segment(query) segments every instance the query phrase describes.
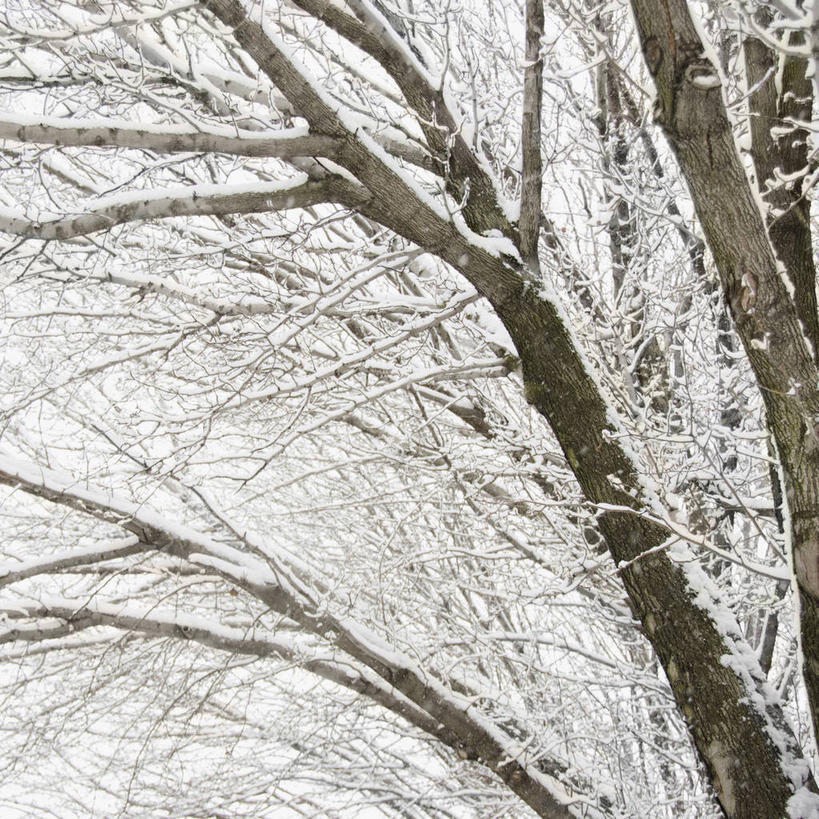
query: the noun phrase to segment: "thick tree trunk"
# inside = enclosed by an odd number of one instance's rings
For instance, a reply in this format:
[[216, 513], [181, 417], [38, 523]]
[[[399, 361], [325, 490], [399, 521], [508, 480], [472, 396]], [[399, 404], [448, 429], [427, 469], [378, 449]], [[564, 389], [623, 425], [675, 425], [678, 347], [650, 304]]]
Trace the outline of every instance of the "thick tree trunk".
[[[816, 273], [813, 255], [810, 221], [810, 199], [805, 195], [799, 173], [808, 169], [808, 135], [806, 129], [795, 126], [794, 122], [811, 122], [813, 83], [807, 78], [808, 60], [789, 57], [777, 57], [760, 39], [748, 38], [743, 45], [748, 87], [753, 89], [749, 96], [751, 151], [760, 192], [771, 208], [767, 221], [770, 238], [779, 259], [785, 266], [794, 288], [793, 301], [806, 335], [813, 345], [815, 359], [819, 354], [819, 327], [815, 283]], [[790, 181], [784, 182], [777, 175], [783, 175]], [[774, 129], [778, 129], [781, 135], [774, 137]]]
[[[722, 96], [717, 69], [704, 55], [704, 47], [684, 0], [632, 0], [646, 62], [657, 84], [657, 119], [665, 131], [692, 194], [694, 205], [710, 246], [735, 325], [761, 389], [784, 476], [794, 567], [800, 600], [804, 672], [815, 729], [819, 722], [819, 423], [819, 378], [809, 338], [815, 325], [815, 301], [789, 286], [800, 276], [811, 278], [805, 286], [813, 291], [812, 275], [801, 251], [779, 241], [782, 260], [777, 260], [762, 214], [738, 154]], [[788, 281], [780, 274], [780, 262], [790, 257], [792, 267], [787, 271]]]
[[[413, 192], [398, 173], [369, 149], [367, 141], [346, 128], [309, 82], [235, 0], [206, 0], [205, 4], [227, 27], [317, 133], [331, 136], [340, 143], [336, 158], [367, 190], [353, 205], [360, 213], [388, 227], [454, 266], [493, 304], [515, 342], [522, 361], [527, 398], [550, 423], [589, 501], [601, 505], [600, 527], [622, 575], [636, 614], [657, 652], [727, 815], [739, 817], [782, 817], [791, 793], [811, 778], [776, 703], [765, 697], [764, 676], [727, 610], [710, 611], [711, 595], [700, 585], [704, 576], [692, 583], [686, 569], [670, 560], [666, 550], [673, 533], [644, 517], [648, 502], [634, 463], [617, 438], [616, 423], [558, 309], [532, 286], [528, 274], [514, 261], [488, 252]], [[478, 197], [471, 195], [462, 213], [477, 235], [491, 228], [514, 240], [519, 239], [502, 216], [491, 186]], [[433, 93], [420, 87], [409, 66], [397, 79], [410, 102], [423, 113]], [[369, 36], [330, 4], [318, 3], [323, 13], [336, 15], [336, 25], [363, 39]], [[459, 152], [451, 152], [453, 179], [469, 177], [466, 168], [481, 165], [472, 157], [459, 165]], [[383, 60], [393, 59], [390, 50], [381, 49]], [[377, 37], [369, 51], [379, 52]], [[305, 9], [314, 4], [298, 0]], [[459, 151], [466, 149], [456, 138]]]
[[[763, 684], [761, 671], [753, 680], [725, 659], [728, 643], [741, 643], [739, 634], [725, 635], [718, 629], [712, 612], [694, 602], [696, 591], [682, 568], [668, 558], [666, 549], [671, 533], [664, 527], [638, 516], [644, 502], [633, 464], [617, 444], [606, 407], [551, 306], [524, 292], [517, 302], [500, 305], [498, 311], [519, 348], [529, 400], [548, 418], [586, 495], [593, 503], [620, 508], [600, 513], [599, 524], [612, 555], [619, 566], [631, 603], [667, 674], [677, 703], [687, 722], [726, 815], [733, 817], [783, 817], [794, 785], [783, 767], [783, 758], [771, 740], [769, 719], [788, 737], [789, 733], [776, 704], [763, 705]], [[799, 754], [791, 741], [785, 756], [795, 760]], [[747, 685], [756, 686], [756, 694], [749, 695]], [[804, 764], [799, 775], [808, 776]]]

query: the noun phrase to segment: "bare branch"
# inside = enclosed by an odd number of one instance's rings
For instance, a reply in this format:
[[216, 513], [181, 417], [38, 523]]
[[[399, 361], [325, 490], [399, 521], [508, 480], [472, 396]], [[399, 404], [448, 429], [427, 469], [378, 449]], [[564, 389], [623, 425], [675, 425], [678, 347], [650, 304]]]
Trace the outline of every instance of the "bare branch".
[[[196, 130], [173, 124], [135, 126], [130, 121], [109, 119], [87, 120], [27, 116], [4, 113], [0, 115], [0, 138], [25, 143], [71, 147], [117, 147], [147, 150], [164, 153], [198, 153], [211, 152], [242, 156], [286, 159], [315, 156], [333, 159], [339, 143], [330, 136], [309, 134], [302, 128], [283, 129], [269, 132], [236, 129], [219, 131], [203, 126]], [[425, 151], [411, 143], [378, 133], [373, 139], [389, 153], [431, 173], [440, 174], [442, 169]]]
[[[465, 140], [457, 116], [449, 108], [441, 89], [436, 87], [406, 44], [400, 41], [390, 25], [367, 0], [354, 0], [348, 4], [361, 19], [352, 17], [327, 0], [294, 0], [294, 4], [321, 21], [376, 60], [396, 83], [417, 117], [433, 156], [433, 164], [437, 162], [446, 172], [448, 188], [456, 201], [464, 200], [463, 214], [474, 231], [481, 233], [496, 229], [509, 238], [515, 238], [515, 229], [508, 221], [498, 203], [498, 195], [490, 175]], [[221, 16], [218, 6], [227, 6], [222, 2], [213, 4], [214, 12]]]
[[47, 559], [36, 559], [22, 563], [0, 566], [0, 588], [31, 577], [121, 558], [153, 549], [150, 545], [141, 542], [136, 538], [132, 537], [122, 542], [86, 548], [70, 549], [51, 556]]
[[543, 79], [543, 62], [540, 52], [544, 26], [544, 14], [542, 0], [526, 0], [525, 10], [526, 18], [526, 32], [523, 107], [522, 144], [522, 169], [520, 223], [520, 234], [521, 256], [533, 273], [539, 272], [538, 243], [541, 214], [542, 163], [541, 150], [541, 115]]
[[127, 193], [103, 202], [92, 210], [81, 215], [42, 221], [29, 220], [20, 213], [4, 208], [0, 210], [0, 231], [28, 238], [47, 240], [65, 240], [87, 235], [129, 222], [176, 217], [259, 213], [306, 207], [327, 203], [361, 204], [369, 198], [359, 187], [337, 177], [330, 177], [321, 181], [300, 181], [289, 185], [275, 184], [258, 184], [239, 186], [202, 185], [148, 192], [140, 191]]
[[330, 137], [309, 134], [302, 128], [284, 129], [280, 131], [264, 132], [220, 129], [195, 130], [179, 125], [141, 125], [137, 127], [129, 121], [103, 119], [91, 121], [18, 115], [4, 113], [0, 115], [0, 138], [28, 143], [62, 146], [120, 147], [170, 153], [216, 152], [243, 156], [288, 158], [310, 156], [333, 157], [337, 143]]
[[64, 41], [100, 32], [113, 30], [158, 21], [196, 7], [198, 0], [180, 0], [180, 2], [162, 4], [157, 10], [140, 9], [136, 15], [123, 14], [119, 8], [113, 7], [106, 11], [88, 15], [86, 24], [57, 29], [44, 30], [40, 29], [30, 29], [18, 23], [10, 24], [6, 17], [4, 23], [12, 33], [13, 40], [21, 44]]

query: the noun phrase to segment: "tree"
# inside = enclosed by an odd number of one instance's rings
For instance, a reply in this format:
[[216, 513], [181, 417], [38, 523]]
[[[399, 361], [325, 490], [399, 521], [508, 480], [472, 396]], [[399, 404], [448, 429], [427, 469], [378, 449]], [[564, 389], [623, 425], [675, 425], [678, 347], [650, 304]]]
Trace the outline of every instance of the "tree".
[[[4, 440], [0, 468], [9, 543], [4, 573], [7, 657], [23, 669], [6, 682], [20, 709], [9, 757], [30, 774], [46, 739], [100, 733], [120, 743], [105, 768], [113, 804], [158, 810], [174, 791], [172, 776], [198, 778], [196, 795], [174, 796], [173, 814], [360, 809], [367, 800], [402, 816], [521, 811], [512, 794], [540, 815], [705, 815], [711, 789], [726, 816], [813, 816], [819, 804], [808, 762], [819, 708], [819, 338], [810, 219], [811, 15], [799, 7], [704, 9], [679, 0], [634, 0], [632, 8], [526, 1], [524, 15], [503, 6], [308, 0], [252, 6], [237, 0], [12, 4], [3, 13], [4, 262]], [[53, 675], [93, 658], [96, 667], [61, 707], [62, 735], [31, 704], [52, 694]], [[81, 778], [100, 761], [63, 759], [60, 769]], [[290, 705], [328, 712], [299, 727]], [[235, 764], [205, 739], [217, 735], [239, 753]], [[799, 648], [790, 638], [790, 608], [799, 610]], [[77, 780], [59, 793], [90, 799]], [[656, 87], [651, 126], [645, 86]], [[290, 725], [274, 737], [269, 720]]]

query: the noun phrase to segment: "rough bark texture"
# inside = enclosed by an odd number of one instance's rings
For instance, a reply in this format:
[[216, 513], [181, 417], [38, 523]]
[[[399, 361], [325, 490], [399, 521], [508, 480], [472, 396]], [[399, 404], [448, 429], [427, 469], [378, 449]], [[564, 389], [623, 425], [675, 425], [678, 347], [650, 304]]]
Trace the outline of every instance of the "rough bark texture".
[[526, 24], [525, 58], [522, 129], [522, 169], [520, 223], [520, 244], [522, 260], [532, 272], [539, 272], [538, 245], [541, 208], [542, 167], [541, 146], [541, 114], [543, 81], [542, 77], [543, 63], [540, 54], [541, 41], [544, 25], [544, 14], [542, 0], [526, 0]]
[[[645, 500], [635, 466], [617, 440], [607, 406], [558, 309], [532, 288], [523, 270], [510, 258], [500, 258], [476, 247], [454, 225], [413, 194], [398, 174], [370, 151], [358, 134], [350, 133], [258, 25], [249, 20], [237, 0], [206, 0], [205, 5], [233, 31], [235, 37], [317, 132], [335, 137], [341, 144], [336, 159], [368, 189], [372, 197], [357, 207], [360, 213], [378, 221], [455, 266], [493, 304], [515, 342], [521, 358], [528, 399], [550, 423], [589, 501], [617, 506], [621, 511], [603, 511], [599, 525], [617, 562], [637, 616], [659, 656], [726, 813], [732, 816], [782, 816], [794, 785], [784, 768], [783, 751], [774, 739], [771, 724], [787, 746], [786, 757], [798, 760], [800, 755], [776, 705], [759, 706], [759, 688], [765, 680], [759, 669], [752, 681], [722, 662], [732, 640], [742, 642], [738, 632], [726, 642], [709, 613], [692, 603], [694, 594], [681, 568], [673, 563], [662, 548], [672, 533], [640, 516]], [[340, 16], [330, 4], [298, 0], [299, 5], [321, 17], [347, 36], [358, 37], [394, 77], [419, 117], [433, 150], [445, 129], [427, 127], [432, 112], [446, 125], [445, 113], [433, 104], [435, 95], [405, 63], [401, 64], [390, 49], [372, 40], [354, 18]], [[485, 178], [470, 175], [483, 169], [458, 136], [449, 156], [449, 179], [480, 181], [481, 197], [470, 194], [462, 212], [472, 231], [500, 230], [503, 235], [514, 237]], [[506, 779], [511, 788], [544, 816], [550, 808], [527, 783]], [[742, 277], [741, 272], [731, 279], [735, 290]], [[422, 695], [405, 691], [410, 698]]]
[[[716, 67], [703, 56], [703, 45], [684, 0], [632, 0], [646, 62], [657, 84], [657, 120], [663, 127], [691, 191], [696, 211], [711, 249], [734, 322], [762, 392], [783, 472], [795, 571], [801, 605], [801, 626], [805, 678], [815, 728], [819, 723], [819, 428], [819, 399], [817, 373], [809, 340], [817, 321], [812, 266], [805, 261], [809, 246], [800, 227], [799, 204], [791, 209], [796, 234], [772, 228], [770, 237], [737, 151], [722, 95]], [[773, 144], [760, 122], [755, 128], [757, 168], [767, 174], [770, 162], [762, 152], [778, 155], [779, 147]], [[773, 109], [772, 90], [763, 81], [751, 104], [770, 113]], [[764, 56], [752, 42], [749, 46], [751, 72], [755, 76], [766, 67]], [[773, 249], [777, 250], [792, 282], [804, 279], [791, 295]], [[799, 148], [795, 146], [787, 161], [799, 161]], [[800, 89], [797, 67], [789, 82]], [[802, 98], [789, 97], [789, 103], [805, 104]]]
[[308, 181], [285, 188], [274, 184], [267, 190], [259, 189], [234, 193], [224, 190], [215, 191], [209, 186], [189, 186], [106, 205], [79, 215], [38, 222], [15, 216], [10, 218], [0, 214], [0, 230], [15, 235], [46, 240], [67, 240], [110, 228], [128, 222], [176, 216], [218, 215], [268, 212], [273, 209], [302, 208], [328, 202], [341, 202], [355, 208], [357, 200], [365, 201], [368, 197], [363, 189], [345, 180], [336, 177], [318, 181]]
[[[611, 511], [599, 516], [599, 524], [614, 559], [625, 567], [621, 572], [632, 606], [661, 661], [726, 814], [738, 817], [781, 817], [793, 789], [760, 713], [746, 701], [747, 688], [732, 670], [720, 662], [727, 648], [709, 613], [692, 604], [690, 587], [682, 572], [661, 548], [671, 533], [633, 513]], [[519, 346], [530, 400], [548, 418], [587, 497], [594, 502], [638, 509], [641, 501], [629, 492], [639, 492], [639, 482], [629, 459], [605, 431], [610, 428], [606, 408], [567, 338], [561, 338], [551, 306], [533, 300], [526, 309], [498, 310]], [[623, 488], [613, 486], [609, 476], [618, 476]], [[782, 726], [781, 716], [770, 710], [770, 717]]]
[[[487, 169], [463, 137], [461, 127], [453, 118], [446, 104], [441, 90], [429, 86], [415, 61], [401, 48], [395, 46], [395, 35], [385, 20], [372, 17], [359, 20], [346, 13], [330, 0], [293, 0], [294, 4], [326, 24], [364, 52], [377, 60], [395, 82], [415, 114], [433, 158], [438, 164], [449, 193], [462, 204], [462, 212], [472, 228], [479, 233], [495, 229], [510, 237], [516, 237], [515, 227], [508, 222], [498, 202], [495, 188]], [[362, 3], [353, 1], [349, 5], [361, 13]]]
[[[754, 38], [748, 38], [743, 45], [748, 85], [752, 90], [749, 99], [750, 127], [752, 142], [751, 152], [760, 192], [772, 211], [767, 221], [770, 238], [779, 259], [784, 264], [794, 288], [794, 303], [805, 332], [813, 346], [815, 358], [819, 352], [819, 315], [817, 311], [814, 264], [810, 223], [810, 201], [803, 193], [802, 178], [792, 178], [808, 168], [808, 135], [806, 130], [797, 126], [796, 122], [811, 122], [813, 85], [806, 77], [809, 61], [790, 57], [777, 58], [765, 44]], [[775, 138], [773, 128], [782, 135]]]

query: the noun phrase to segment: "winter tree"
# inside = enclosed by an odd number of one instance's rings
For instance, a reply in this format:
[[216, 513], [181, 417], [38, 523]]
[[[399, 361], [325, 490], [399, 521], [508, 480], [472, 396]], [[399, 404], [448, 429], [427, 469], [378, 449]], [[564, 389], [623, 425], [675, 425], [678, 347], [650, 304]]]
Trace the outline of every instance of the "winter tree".
[[812, 235], [814, 61], [819, 43], [812, 5], [671, 0], [475, 2], [424, 0], [9, 0], [0, 12], [0, 227], [3, 283], [0, 454], [3, 809], [5, 815], [299, 816], [819, 816], [812, 766], [819, 713], [819, 336]]

